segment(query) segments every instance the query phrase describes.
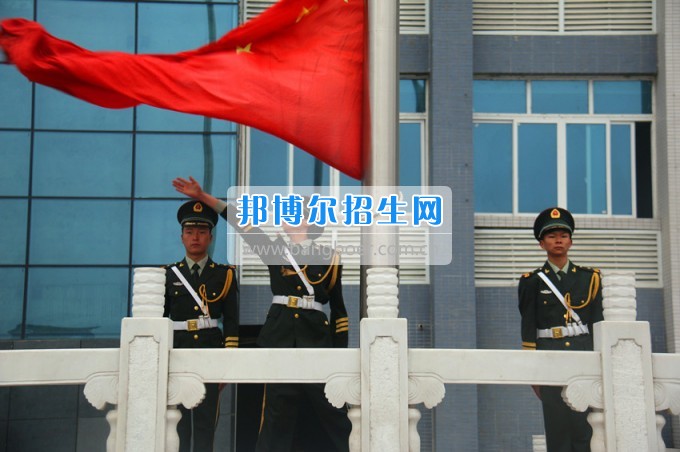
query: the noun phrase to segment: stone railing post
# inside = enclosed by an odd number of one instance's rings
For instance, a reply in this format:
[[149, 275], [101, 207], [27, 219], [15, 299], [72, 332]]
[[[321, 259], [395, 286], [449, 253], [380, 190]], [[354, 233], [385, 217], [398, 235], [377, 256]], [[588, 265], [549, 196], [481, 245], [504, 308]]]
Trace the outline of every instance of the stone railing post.
[[163, 312], [165, 285], [165, 270], [161, 268], [136, 268], [134, 274], [132, 318], [123, 318], [121, 334], [118, 394], [117, 432], [115, 437], [116, 451], [170, 451], [178, 449], [176, 428], [168, 429], [170, 436], [166, 439], [166, 422], [177, 422], [176, 416], [167, 416], [169, 353], [172, 347], [172, 328], [169, 320], [163, 317]]
[[650, 328], [648, 322], [636, 321], [635, 278], [632, 272], [616, 272], [612, 271], [605, 274], [603, 280], [603, 300], [605, 321], [594, 325], [594, 350], [601, 352], [602, 366], [601, 400], [590, 404], [595, 408], [588, 418], [594, 430], [591, 445], [592, 451], [637, 451], [641, 450], [654, 451], [659, 450], [658, 437], [655, 412]]
[[[367, 270], [367, 303], [369, 317], [361, 320], [361, 430], [362, 436], [361, 451], [403, 451], [409, 449], [408, 364], [407, 324], [406, 319], [396, 318], [398, 311], [398, 284], [397, 269], [393, 267], [375, 267]], [[413, 423], [417, 422], [415, 414], [410, 413]], [[420, 441], [414, 437], [410, 443], [416, 444]]]

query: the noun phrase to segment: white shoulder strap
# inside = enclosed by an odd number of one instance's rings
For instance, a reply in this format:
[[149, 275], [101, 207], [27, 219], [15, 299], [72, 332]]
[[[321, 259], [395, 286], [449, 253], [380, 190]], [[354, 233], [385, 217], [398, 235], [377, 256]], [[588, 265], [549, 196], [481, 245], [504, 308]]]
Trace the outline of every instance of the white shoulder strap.
[[185, 277], [184, 277], [176, 266], [172, 266], [171, 268], [176, 275], [182, 283], [192, 296], [199, 307], [203, 313], [205, 315], [209, 316], [209, 312], [207, 308], [203, 304], [197, 294], [193, 288], [188, 282]]
[[576, 312], [568, 306], [566, 305], [564, 297], [561, 293], [556, 287], [543, 272], [539, 272], [538, 274], [541, 279], [546, 283], [553, 293], [554, 293], [576, 323], [580, 324], [581, 320]]
[[307, 279], [305, 275], [301, 270], [289, 249], [286, 247], [284, 250], [287, 259], [293, 267], [304, 284], [310, 296], [314, 296], [314, 290], [312, 286]]

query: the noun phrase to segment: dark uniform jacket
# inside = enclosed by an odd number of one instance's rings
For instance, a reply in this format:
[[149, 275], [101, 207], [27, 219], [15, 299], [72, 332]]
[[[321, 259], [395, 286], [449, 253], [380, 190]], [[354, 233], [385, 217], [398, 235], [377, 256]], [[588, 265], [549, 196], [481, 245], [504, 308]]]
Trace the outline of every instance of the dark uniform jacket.
[[[574, 350], [592, 350], [592, 342], [593, 324], [603, 319], [602, 295], [599, 270], [578, 266], [570, 262], [566, 275], [559, 281], [547, 260], [544, 266], [522, 276], [519, 282], [519, 308], [522, 319], [521, 325], [522, 345], [523, 349]], [[588, 326], [590, 335], [563, 338], [559, 339], [549, 338], [537, 339], [537, 329], [547, 329], [559, 326], [566, 326], [566, 309], [545, 282], [539, 277], [538, 272], [543, 272], [561, 293], [584, 324]]]
[[[193, 287], [201, 300], [207, 304], [211, 319], [223, 319], [223, 332], [218, 328], [212, 328], [195, 331], [175, 331], [175, 347], [190, 348], [238, 347], [238, 286], [234, 267], [215, 263], [209, 258], [199, 277], [197, 288]], [[190, 284], [192, 279], [186, 260], [166, 266], [165, 316], [175, 321], [183, 321], [200, 317], [203, 313], [192, 296], [171, 268], [175, 265]]]
[[[348, 347], [348, 317], [342, 293], [342, 268], [338, 254], [328, 247], [313, 244], [308, 249], [297, 249], [291, 244], [290, 249], [301, 270], [313, 287], [315, 301], [330, 307], [330, 322], [324, 312], [318, 310], [293, 308], [278, 304], [272, 304], [257, 341], [259, 346], [271, 348]], [[283, 249], [289, 246], [282, 237], [271, 238], [258, 227], [238, 227], [238, 219], [235, 215], [235, 209], [231, 205], [220, 214], [234, 227], [253, 250], [268, 250], [267, 255], [258, 254], [268, 267], [270, 278], [270, 287], [273, 295], [302, 297], [309, 294], [300, 276], [284, 257]], [[304, 253], [314, 253], [313, 264], [305, 265]]]

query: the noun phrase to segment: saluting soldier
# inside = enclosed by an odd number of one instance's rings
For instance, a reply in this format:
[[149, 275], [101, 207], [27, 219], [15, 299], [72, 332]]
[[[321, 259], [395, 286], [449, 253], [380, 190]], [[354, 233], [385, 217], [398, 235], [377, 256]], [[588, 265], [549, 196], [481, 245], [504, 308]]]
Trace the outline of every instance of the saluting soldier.
[[[534, 223], [534, 235], [542, 249], [546, 251], [547, 259], [544, 266], [522, 276], [519, 283], [519, 308], [522, 320], [521, 325], [522, 348], [529, 350], [558, 350], [581, 351], [593, 350], [593, 324], [603, 320], [601, 280], [599, 270], [576, 265], [569, 260], [568, 253], [572, 245], [572, 235], [575, 229], [574, 217], [565, 209], [554, 207], [545, 210], [538, 215]], [[548, 452], [563, 452], [590, 451], [591, 428], [587, 421], [587, 412], [578, 412], [571, 409], [561, 397], [562, 387], [550, 386], [533, 387], [542, 404], [547, 447]]]
[[[172, 182], [177, 190], [212, 207], [238, 231], [253, 250], [261, 250], [260, 258], [268, 267], [273, 298], [266, 320], [257, 341], [260, 347], [277, 348], [348, 347], [348, 318], [342, 293], [342, 269], [339, 256], [334, 250], [316, 244], [312, 241], [322, 233], [322, 229], [316, 225], [309, 225], [305, 218], [298, 227], [284, 223], [283, 228], [288, 237], [288, 242], [281, 237], [271, 238], [259, 228], [250, 226], [239, 226], [234, 207], [204, 192], [193, 178], [187, 180], [178, 177]], [[261, 427], [256, 448], [259, 452], [292, 451], [299, 405], [302, 396], [307, 398], [337, 451], [347, 451], [351, 426], [346, 410], [333, 407], [326, 399], [322, 384], [266, 384]], [[330, 308], [330, 322], [322, 309], [327, 303]]]
[[[177, 212], [177, 218], [181, 226], [181, 239], [186, 252], [184, 259], [166, 267], [165, 316], [173, 320], [174, 348], [238, 348], [238, 286], [234, 267], [213, 262], [207, 252], [213, 238], [212, 231], [219, 217], [212, 209], [201, 202], [191, 201], [182, 205]], [[191, 451], [192, 437], [194, 452], [212, 452], [215, 428], [217, 422], [219, 390], [217, 383], [205, 384], [206, 392], [204, 400], [192, 410], [179, 406], [182, 416], [177, 427], [180, 443], [180, 451]], [[222, 318], [223, 330], [218, 327]]]

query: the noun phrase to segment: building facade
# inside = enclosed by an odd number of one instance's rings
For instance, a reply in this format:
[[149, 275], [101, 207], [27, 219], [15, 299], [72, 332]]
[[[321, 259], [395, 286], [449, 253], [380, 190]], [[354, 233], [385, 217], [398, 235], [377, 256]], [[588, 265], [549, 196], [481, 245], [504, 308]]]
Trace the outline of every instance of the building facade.
[[[576, 213], [573, 259], [581, 265], [637, 271], [638, 319], [651, 322], [654, 352], [677, 352], [680, 347], [680, 264], [678, 181], [680, 105], [675, 95], [680, 85], [680, 7], [670, 0], [596, 1], [553, 0], [528, 4], [499, 0], [401, 0], [399, 45], [400, 95], [399, 184], [449, 186], [453, 195], [453, 261], [447, 266], [401, 268], [400, 316], [408, 319], [410, 347], [520, 349], [516, 286], [519, 275], [541, 265], [543, 257], [529, 229], [537, 212], [557, 203]], [[0, 348], [117, 347], [121, 319], [130, 313], [132, 268], [172, 263], [183, 256], [175, 212], [181, 201], [169, 183], [174, 177], [194, 175], [215, 195], [224, 197], [231, 185], [307, 185], [350, 186], [359, 184], [279, 139], [232, 123], [144, 107], [108, 111], [28, 81], [10, 65], [0, 65], [0, 223], [5, 233], [0, 240], [1, 293]], [[117, 50], [134, 53], [172, 53], [197, 47], [217, 38], [273, 2], [192, 1], [1, 0], [0, 18], [23, 17], [41, 22], [50, 33], [92, 50]], [[541, 407], [529, 387], [447, 385], [445, 400], [431, 412], [424, 409], [419, 427], [422, 450], [530, 451], [533, 435], [543, 434]], [[102, 414], [88, 405], [78, 387], [0, 388], [0, 450], [104, 450], [108, 427]], [[241, 266], [241, 324], [255, 329], [263, 323], [271, 295], [262, 270], [256, 264]], [[236, 451], [239, 408], [236, 387], [223, 391], [217, 444]], [[360, 315], [358, 266], [348, 263], [345, 296], [350, 316], [350, 346], [357, 346]], [[213, 258], [221, 263], [235, 258], [223, 224], [216, 231]], [[673, 418], [663, 432], [667, 447], [680, 445], [680, 427]]]

